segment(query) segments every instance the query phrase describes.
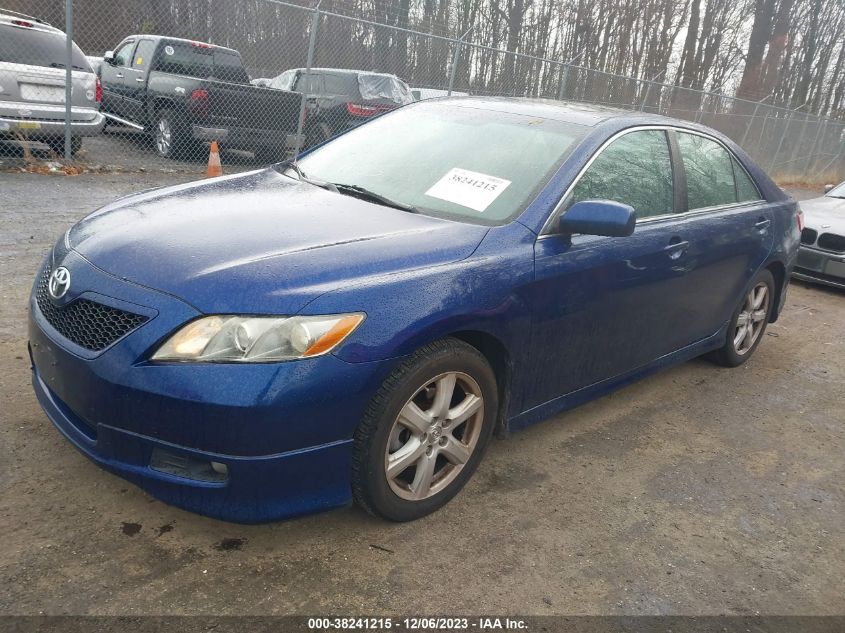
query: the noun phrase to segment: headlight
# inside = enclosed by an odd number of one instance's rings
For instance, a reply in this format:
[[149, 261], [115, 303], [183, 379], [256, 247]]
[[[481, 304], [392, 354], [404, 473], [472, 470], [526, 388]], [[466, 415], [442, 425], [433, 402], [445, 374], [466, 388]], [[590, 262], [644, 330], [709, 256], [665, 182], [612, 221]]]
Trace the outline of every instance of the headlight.
[[343, 315], [280, 317], [245, 317], [230, 315], [220, 315], [201, 318], [186, 325], [169, 338], [152, 356], [152, 360], [218, 362], [264, 362], [292, 360], [317, 356], [330, 352], [352, 333], [364, 319], [364, 314], [347, 314]]

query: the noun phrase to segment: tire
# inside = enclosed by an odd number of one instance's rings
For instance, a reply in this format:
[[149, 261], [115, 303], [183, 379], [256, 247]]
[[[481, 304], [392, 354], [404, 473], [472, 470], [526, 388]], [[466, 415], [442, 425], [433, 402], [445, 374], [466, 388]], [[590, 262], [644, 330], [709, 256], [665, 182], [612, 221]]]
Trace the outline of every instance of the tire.
[[[727, 367], [736, 367], [746, 362], [753, 354], [763, 337], [774, 307], [775, 287], [774, 277], [768, 269], [762, 269], [756, 274], [732, 316], [724, 346], [720, 349], [710, 353], [707, 357], [717, 364]], [[765, 293], [760, 294], [765, 287]], [[741, 330], [744, 336], [740, 338]]]
[[[488, 362], [478, 350], [456, 339], [448, 338], [428, 344], [403, 361], [384, 382], [370, 403], [354, 435], [352, 469], [352, 488], [355, 502], [372, 515], [399, 522], [418, 519], [442, 507], [462, 489], [477, 467], [492, 434], [498, 410], [498, 394], [495, 376]], [[387, 473], [390, 457], [397, 461], [393, 473]], [[442, 406], [453, 380], [451, 401]], [[398, 459], [404, 453], [407, 459]]]
[[184, 156], [194, 144], [188, 134], [186, 125], [182, 117], [177, 113], [169, 109], [161, 109], [156, 114], [152, 130], [154, 148], [159, 157], [171, 159]]
[[[64, 137], [52, 137], [46, 140], [46, 144], [50, 147], [50, 149], [60, 157], [64, 157], [65, 141]], [[75, 156], [82, 148], [82, 137], [72, 136], [71, 139], [71, 156]]]

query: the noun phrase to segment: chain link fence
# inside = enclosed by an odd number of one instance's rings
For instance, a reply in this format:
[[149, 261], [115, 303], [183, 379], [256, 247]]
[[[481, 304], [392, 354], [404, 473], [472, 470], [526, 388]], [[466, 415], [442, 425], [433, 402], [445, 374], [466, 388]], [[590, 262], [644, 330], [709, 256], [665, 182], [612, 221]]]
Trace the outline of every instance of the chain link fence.
[[[575, 62], [534, 57], [473, 43], [471, 27], [460, 39], [424, 33], [280, 0], [140, 0], [134, 3], [112, 3], [101, 0], [31, 0], [0, 13], [0, 152], [29, 160], [71, 158], [83, 163], [131, 169], [198, 169], [209, 157], [209, 144], [215, 140], [228, 167], [250, 168], [281, 160], [379, 114], [417, 100], [449, 95], [494, 95], [568, 100], [666, 115], [711, 126], [737, 141], [775, 178], [792, 181], [831, 182], [845, 178], [845, 122], [803, 111], [660, 83], [659, 77], [646, 81], [579, 67]], [[70, 46], [64, 31], [68, 23], [75, 44]]]

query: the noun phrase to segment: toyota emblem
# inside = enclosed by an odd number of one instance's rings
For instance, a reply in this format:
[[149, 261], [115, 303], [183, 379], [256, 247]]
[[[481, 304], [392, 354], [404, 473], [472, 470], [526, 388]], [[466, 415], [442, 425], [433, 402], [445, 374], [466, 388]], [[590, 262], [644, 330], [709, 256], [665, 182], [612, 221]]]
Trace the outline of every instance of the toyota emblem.
[[48, 289], [50, 296], [54, 299], [61, 299], [68, 292], [70, 285], [70, 273], [68, 269], [64, 267], [59, 267], [53, 271], [50, 277], [48, 285]]

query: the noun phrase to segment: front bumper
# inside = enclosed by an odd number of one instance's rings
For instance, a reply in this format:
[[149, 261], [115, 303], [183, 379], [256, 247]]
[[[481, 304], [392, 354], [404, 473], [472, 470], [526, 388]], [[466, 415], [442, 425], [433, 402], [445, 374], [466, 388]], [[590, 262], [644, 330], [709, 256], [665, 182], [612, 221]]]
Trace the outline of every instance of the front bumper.
[[824, 284], [830, 286], [845, 289], [845, 254], [831, 252], [805, 246], [800, 246], [797, 260], [792, 276], [801, 280]]
[[[60, 136], [64, 134], [66, 123], [62, 120], [46, 120], [10, 118], [0, 117], [0, 135], [11, 136], [13, 132], [18, 132], [36, 140], [45, 137]], [[71, 135], [83, 137], [99, 135], [102, 131], [105, 121], [104, 115], [98, 112], [91, 120], [71, 122]]]
[[[70, 250], [61, 263], [70, 269], [77, 287], [98, 289], [76, 295], [108, 304], [144, 306], [153, 318], [100, 353], [88, 353], [63, 338], [45, 319], [31, 296], [29, 332], [33, 388], [45, 413], [72, 444], [100, 466], [135, 483], [159, 499], [185, 509], [228, 521], [255, 522], [285, 518], [343, 505], [351, 500], [351, 438], [365, 407], [390, 368], [388, 363], [349, 364], [331, 355], [296, 362], [247, 365], [225, 364], [158, 364], [144, 360], [162, 338], [198, 313], [180, 300], [109, 276]], [[224, 466], [228, 475], [217, 480], [157, 467], [160, 456], [200, 467], [215, 462]]]

